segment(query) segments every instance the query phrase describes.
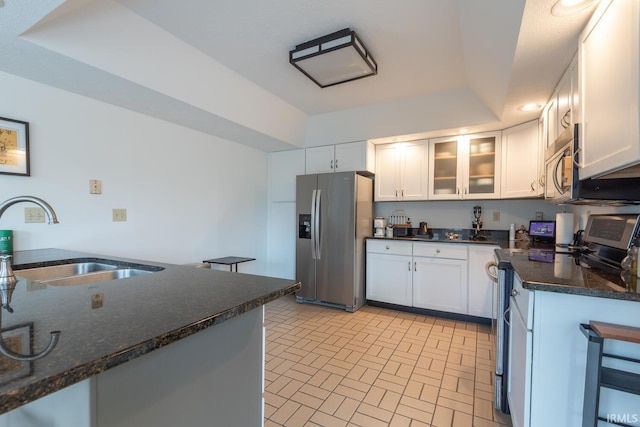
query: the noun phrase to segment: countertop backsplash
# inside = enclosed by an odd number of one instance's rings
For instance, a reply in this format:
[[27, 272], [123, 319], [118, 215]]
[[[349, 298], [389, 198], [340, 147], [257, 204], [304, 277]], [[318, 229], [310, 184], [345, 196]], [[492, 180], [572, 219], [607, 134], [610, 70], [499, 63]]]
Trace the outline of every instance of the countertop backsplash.
[[[515, 224], [517, 229], [521, 224], [528, 227], [529, 221], [536, 219], [536, 212], [543, 212], [543, 220], [555, 220], [556, 213], [565, 211], [565, 207], [548, 204], [541, 199], [516, 199], [512, 200], [472, 200], [450, 201], [402, 202], [374, 202], [374, 216], [388, 219], [394, 211], [402, 210], [410, 220], [413, 227], [418, 227], [420, 222], [426, 221], [429, 228], [450, 229], [448, 228], [470, 229], [472, 225], [474, 206], [481, 206], [482, 210], [481, 219], [483, 223], [483, 229], [494, 230], [508, 230], [511, 223]], [[494, 212], [498, 212], [499, 220], [493, 222]]]

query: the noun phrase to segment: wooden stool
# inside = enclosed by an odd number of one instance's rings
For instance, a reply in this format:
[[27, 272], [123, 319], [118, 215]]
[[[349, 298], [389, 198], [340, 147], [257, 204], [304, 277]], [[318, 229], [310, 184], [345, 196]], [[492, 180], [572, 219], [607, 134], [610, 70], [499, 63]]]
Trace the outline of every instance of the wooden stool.
[[640, 375], [635, 373], [602, 366], [603, 357], [631, 362], [640, 363], [639, 359], [603, 353], [604, 339], [617, 340], [640, 344], [640, 328], [592, 321], [587, 325], [582, 323], [579, 328], [588, 339], [584, 402], [583, 407], [583, 427], [596, 427], [599, 420], [616, 425], [626, 426], [626, 424], [598, 416], [600, 393], [600, 386], [633, 394], [640, 395]]

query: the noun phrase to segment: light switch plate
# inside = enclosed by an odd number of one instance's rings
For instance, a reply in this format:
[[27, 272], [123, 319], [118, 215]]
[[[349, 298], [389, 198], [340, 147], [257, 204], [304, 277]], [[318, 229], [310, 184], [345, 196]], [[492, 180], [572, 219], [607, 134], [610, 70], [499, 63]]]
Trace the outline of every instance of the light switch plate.
[[115, 208], [113, 209], [112, 210], [112, 221], [115, 222], [122, 222], [127, 221], [127, 214], [126, 209], [122, 208]]
[[100, 180], [90, 180], [90, 194], [101, 194], [102, 192], [102, 184]]

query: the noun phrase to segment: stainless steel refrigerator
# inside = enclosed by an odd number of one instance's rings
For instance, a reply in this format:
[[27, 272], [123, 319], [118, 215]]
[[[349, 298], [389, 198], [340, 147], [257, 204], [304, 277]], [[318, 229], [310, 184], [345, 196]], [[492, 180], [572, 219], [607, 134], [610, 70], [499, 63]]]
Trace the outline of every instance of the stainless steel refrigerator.
[[365, 303], [364, 278], [365, 245], [364, 238], [372, 235], [373, 207], [373, 180], [353, 172], [341, 172], [322, 174], [297, 176], [296, 201], [296, 216], [298, 228], [296, 243], [296, 280], [301, 281], [301, 288], [296, 294], [297, 302], [309, 302], [340, 307], [353, 312]]

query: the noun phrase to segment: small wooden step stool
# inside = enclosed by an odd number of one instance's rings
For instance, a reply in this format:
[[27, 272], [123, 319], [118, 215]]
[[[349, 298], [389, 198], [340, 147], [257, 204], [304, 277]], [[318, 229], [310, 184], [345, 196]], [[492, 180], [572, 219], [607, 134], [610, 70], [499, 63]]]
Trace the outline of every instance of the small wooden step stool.
[[594, 321], [590, 321], [588, 325], [582, 323], [579, 328], [588, 339], [586, 372], [582, 427], [596, 427], [599, 420], [615, 425], [626, 426], [629, 425], [598, 416], [600, 393], [600, 386], [633, 394], [640, 395], [640, 374], [602, 366], [603, 357], [631, 362], [640, 363], [639, 359], [603, 353], [605, 339], [617, 340], [640, 344], [640, 328]]

